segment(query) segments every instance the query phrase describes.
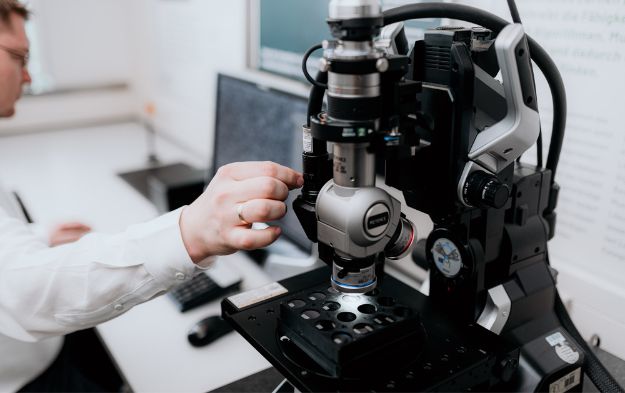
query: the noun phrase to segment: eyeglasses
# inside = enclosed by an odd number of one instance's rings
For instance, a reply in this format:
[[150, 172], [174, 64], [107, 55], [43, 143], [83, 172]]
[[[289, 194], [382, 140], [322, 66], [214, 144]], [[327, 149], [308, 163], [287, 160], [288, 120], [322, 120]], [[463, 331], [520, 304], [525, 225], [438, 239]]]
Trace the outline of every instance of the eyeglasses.
[[20, 62], [23, 68], [27, 67], [29, 59], [30, 56], [28, 52], [24, 52], [11, 48], [1, 45], [0, 44], [0, 48], [9, 54], [14, 58]]

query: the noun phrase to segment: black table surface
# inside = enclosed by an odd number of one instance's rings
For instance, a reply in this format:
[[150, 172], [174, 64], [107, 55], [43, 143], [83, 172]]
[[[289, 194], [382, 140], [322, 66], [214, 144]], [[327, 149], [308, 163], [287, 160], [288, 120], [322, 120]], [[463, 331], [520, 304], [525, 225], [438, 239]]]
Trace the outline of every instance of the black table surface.
[[[235, 392], [247, 393], [250, 392], [271, 392], [285, 379], [275, 368], [271, 367], [267, 369], [214, 390], [212, 392], [224, 393]], [[625, 387], [625, 361], [599, 348], [595, 348], [595, 352], [600, 360], [621, 386]], [[598, 392], [598, 390], [592, 383], [587, 376], [584, 380], [584, 392]]]

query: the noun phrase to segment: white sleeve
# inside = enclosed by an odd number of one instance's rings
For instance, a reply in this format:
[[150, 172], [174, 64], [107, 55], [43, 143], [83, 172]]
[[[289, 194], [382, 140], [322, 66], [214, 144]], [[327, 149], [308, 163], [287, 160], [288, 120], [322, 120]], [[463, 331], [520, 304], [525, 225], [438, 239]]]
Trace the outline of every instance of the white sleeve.
[[[43, 242], [47, 245], [51, 244], [50, 243], [50, 233], [49, 229], [42, 225], [37, 223], [27, 223], [26, 225], [30, 231], [39, 241]], [[0, 236], [2, 236], [1, 233]]]
[[199, 269], [191, 260], [183, 243], [179, 227], [179, 219], [182, 208], [145, 223], [131, 226], [124, 232], [116, 235], [88, 234], [76, 242], [51, 248], [40, 240], [20, 221], [10, 218], [0, 211], [0, 333], [24, 341], [33, 341], [90, 327], [120, 315], [134, 306], [158, 296], [176, 284], [191, 279]]

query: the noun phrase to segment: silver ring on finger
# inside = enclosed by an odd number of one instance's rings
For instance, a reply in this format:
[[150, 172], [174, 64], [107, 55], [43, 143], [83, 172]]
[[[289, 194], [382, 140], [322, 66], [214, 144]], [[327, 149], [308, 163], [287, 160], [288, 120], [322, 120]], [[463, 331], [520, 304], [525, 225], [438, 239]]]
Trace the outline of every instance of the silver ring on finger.
[[236, 211], [239, 219], [242, 225], [249, 225], [252, 224], [248, 222], [243, 218], [242, 213], [243, 207], [243, 203], [239, 203], [236, 207]]

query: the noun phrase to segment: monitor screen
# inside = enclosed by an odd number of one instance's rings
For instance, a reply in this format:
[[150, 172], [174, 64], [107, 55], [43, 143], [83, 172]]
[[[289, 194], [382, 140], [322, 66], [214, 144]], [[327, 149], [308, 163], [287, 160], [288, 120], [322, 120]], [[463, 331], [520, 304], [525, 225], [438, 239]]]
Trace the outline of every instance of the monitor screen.
[[[302, 151], [301, 128], [305, 121], [307, 110], [307, 102], [305, 98], [265, 87], [233, 77], [220, 74], [218, 80], [213, 166], [214, 171], [226, 164], [239, 161], [272, 161], [302, 171], [301, 155]], [[283, 230], [284, 235], [304, 250], [310, 251], [312, 243], [307, 238], [292, 208], [292, 202], [300, 191], [292, 191], [286, 201], [288, 208], [286, 216], [277, 223]]]

